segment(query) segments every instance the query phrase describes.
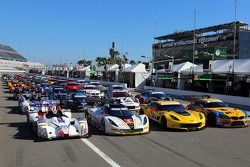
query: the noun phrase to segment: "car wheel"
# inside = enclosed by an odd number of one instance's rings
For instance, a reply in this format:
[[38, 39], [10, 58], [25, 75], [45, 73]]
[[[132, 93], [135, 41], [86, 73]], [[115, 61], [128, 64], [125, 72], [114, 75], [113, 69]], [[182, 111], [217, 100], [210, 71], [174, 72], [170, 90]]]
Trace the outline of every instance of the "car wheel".
[[207, 119], [207, 125], [212, 126], [216, 126], [217, 125], [216, 120], [216, 116], [215, 115], [211, 113], [212, 114], [208, 114]]
[[103, 118], [101, 121], [101, 128], [103, 129], [103, 133], [106, 134], [106, 128], [105, 130], [106, 125], [105, 127], [105, 122]]
[[144, 114], [144, 110], [142, 109], [141, 108], [139, 114], [142, 115]]
[[91, 137], [92, 135], [92, 130], [90, 126], [88, 126], [88, 131], [87, 138]]
[[164, 115], [161, 119], [161, 120], [160, 124], [162, 128], [167, 128], [167, 122], [165, 117]]

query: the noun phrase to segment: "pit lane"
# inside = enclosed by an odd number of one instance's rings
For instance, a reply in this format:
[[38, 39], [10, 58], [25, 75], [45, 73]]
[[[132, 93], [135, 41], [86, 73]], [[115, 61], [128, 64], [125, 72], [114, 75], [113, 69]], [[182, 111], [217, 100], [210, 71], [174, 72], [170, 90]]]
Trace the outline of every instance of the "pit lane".
[[[167, 131], [159, 127], [157, 124], [151, 123], [151, 133], [146, 135], [124, 136], [105, 136], [100, 132], [93, 128], [93, 136], [87, 139], [114, 161], [121, 166], [128, 166], [132, 167], [141, 166], [222, 166], [249, 166], [250, 144], [249, 140], [250, 132], [250, 128], [212, 128], [210, 127], [200, 131], [187, 132]], [[79, 139], [56, 140], [45, 142], [35, 142], [33, 133], [27, 128], [25, 115], [19, 115], [17, 107], [17, 102], [12, 100], [12, 95], [8, 94], [6, 87], [0, 84], [0, 147], [1, 151], [0, 158], [0, 166], [7, 167], [20, 166], [31, 167], [72, 166], [76, 167], [81, 166], [111, 166], [106, 162], [90, 148]]]

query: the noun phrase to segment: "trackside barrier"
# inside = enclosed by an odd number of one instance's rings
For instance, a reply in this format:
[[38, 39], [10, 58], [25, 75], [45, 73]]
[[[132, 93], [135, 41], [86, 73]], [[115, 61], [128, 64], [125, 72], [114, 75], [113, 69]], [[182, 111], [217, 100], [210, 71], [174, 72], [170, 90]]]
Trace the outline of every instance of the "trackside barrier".
[[149, 89], [153, 89], [156, 91], [161, 91], [165, 92], [170, 95], [176, 98], [182, 99], [185, 100], [191, 100], [187, 97], [192, 96], [197, 96], [208, 95], [212, 97], [220, 99], [225, 102], [231, 105], [232, 106], [237, 106], [245, 110], [250, 110], [250, 98], [245, 97], [233, 96], [217, 94], [202, 92], [191, 91], [175, 89], [165, 88], [156, 87], [148, 86], [144, 86], [144, 90]]

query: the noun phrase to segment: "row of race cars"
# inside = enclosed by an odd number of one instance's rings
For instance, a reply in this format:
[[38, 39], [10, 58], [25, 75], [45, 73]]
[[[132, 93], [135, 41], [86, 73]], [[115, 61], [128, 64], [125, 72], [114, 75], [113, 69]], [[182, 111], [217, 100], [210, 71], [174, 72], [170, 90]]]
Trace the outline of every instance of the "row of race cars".
[[[246, 127], [247, 123], [248, 113], [239, 109], [230, 107], [225, 103], [218, 99], [206, 96], [200, 97], [194, 97], [189, 105], [185, 106], [168, 95], [164, 92], [157, 92], [153, 90], [147, 90], [133, 97], [123, 84], [101, 84], [95, 81], [70, 79], [58, 77], [53, 77], [27, 74], [25, 75], [16, 75], [14, 76], [4, 75], [3, 80], [7, 83], [9, 90], [13, 95], [13, 99], [18, 101], [18, 106], [21, 113], [26, 114], [28, 124], [32, 129], [38, 138], [48, 139], [72, 137], [91, 137], [91, 128], [95, 127], [106, 134], [124, 135], [133, 134], [142, 134], [149, 133], [150, 129], [150, 120], [157, 122], [164, 128], [168, 128], [186, 130], [198, 130], [203, 129], [207, 126], [240, 127]], [[78, 112], [77, 118], [72, 117], [72, 112]]]

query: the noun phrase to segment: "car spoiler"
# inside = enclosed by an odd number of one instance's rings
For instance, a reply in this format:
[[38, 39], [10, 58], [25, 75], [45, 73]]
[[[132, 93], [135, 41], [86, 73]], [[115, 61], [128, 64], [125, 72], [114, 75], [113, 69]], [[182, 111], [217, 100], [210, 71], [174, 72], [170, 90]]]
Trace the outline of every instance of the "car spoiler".
[[195, 101], [207, 98], [210, 98], [212, 96], [208, 95], [185, 95], [187, 96], [183, 96], [185, 97], [190, 101]]

